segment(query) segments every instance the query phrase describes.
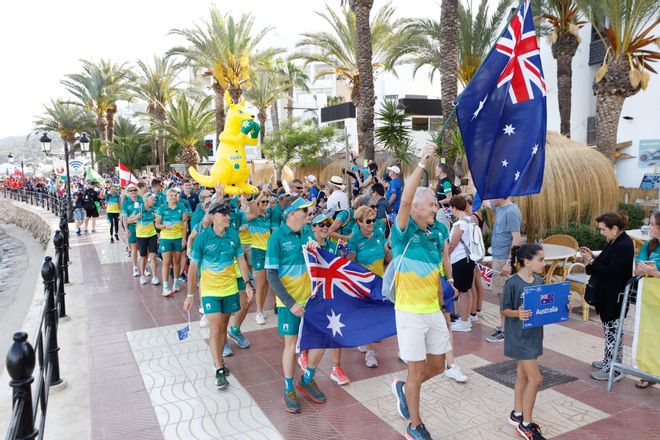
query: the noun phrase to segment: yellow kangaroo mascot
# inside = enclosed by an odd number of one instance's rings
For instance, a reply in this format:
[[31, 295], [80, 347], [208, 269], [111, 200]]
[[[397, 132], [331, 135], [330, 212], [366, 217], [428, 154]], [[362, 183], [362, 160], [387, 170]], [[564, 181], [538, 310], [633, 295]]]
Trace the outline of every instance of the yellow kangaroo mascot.
[[238, 103], [234, 103], [228, 91], [225, 91], [225, 100], [228, 107], [225, 122], [225, 126], [219, 137], [219, 145], [217, 151], [217, 158], [210, 171], [210, 176], [201, 175], [194, 167], [189, 167], [189, 173], [193, 179], [208, 188], [212, 188], [217, 181], [225, 185], [224, 192], [229, 195], [254, 194], [259, 192], [258, 188], [247, 183], [249, 172], [245, 155], [245, 145], [257, 146], [260, 125], [254, 121], [254, 117], [244, 111], [245, 101], [242, 96]]

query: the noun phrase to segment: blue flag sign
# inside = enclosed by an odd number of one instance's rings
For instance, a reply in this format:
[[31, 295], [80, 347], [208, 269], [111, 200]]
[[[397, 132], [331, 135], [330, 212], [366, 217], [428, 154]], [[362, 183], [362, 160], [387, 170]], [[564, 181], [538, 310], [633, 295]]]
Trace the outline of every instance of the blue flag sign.
[[312, 280], [313, 296], [309, 298], [305, 306], [305, 316], [301, 325], [299, 344], [301, 349], [353, 347], [368, 344], [396, 334], [396, 328], [394, 306], [391, 302], [383, 300], [381, 292], [382, 279], [365, 268], [355, 263], [320, 249], [312, 250], [305, 249], [305, 254], [309, 272]]
[[546, 104], [546, 88], [538, 45], [534, 29], [533, 16], [529, 0], [525, 0], [502, 33], [495, 45], [463, 92], [457, 99], [457, 117], [464, 144], [469, 166], [475, 186], [482, 200], [539, 193], [542, 186], [544, 169], [547, 115]]
[[523, 308], [532, 312], [531, 316], [527, 321], [523, 321], [523, 329], [541, 326], [566, 321], [569, 319], [569, 311], [568, 306], [570, 299], [570, 282], [563, 282], [529, 287], [525, 288], [523, 294]]
[[183, 341], [183, 340], [187, 339], [190, 334], [190, 325], [186, 325], [185, 327], [181, 329], [177, 329], [177, 333], [179, 341]]

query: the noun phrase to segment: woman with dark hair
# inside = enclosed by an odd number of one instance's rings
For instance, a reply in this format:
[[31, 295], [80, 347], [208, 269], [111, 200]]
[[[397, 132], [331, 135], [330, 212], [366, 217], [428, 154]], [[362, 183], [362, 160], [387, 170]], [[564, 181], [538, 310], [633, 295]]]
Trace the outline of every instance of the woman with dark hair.
[[[653, 238], [642, 246], [638, 254], [636, 260], [635, 275], [649, 277], [660, 278], [660, 210], [650, 216], [649, 235]], [[646, 388], [655, 383], [654, 382], [642, 379], [635, 385], [639, 388]]]
[[470, 310], [472, 306], [472, 289], [474, 277], [475, 262], [470, 259], [468, 246], [474, 225], [474, 222], [471, 217], [467, 202], [464, 196], [460, 195], [451, 198], [449, 204], [453, 216], [458, 219], [453, 225], [450, 233], [449, 246], [449, 250], [453, 276], [453, 280], [448, 280], [459, 293], [459, 309], [460, 319], [453, 323], [451, 326], [452, 331], [465, 332], [470, 332], [472, 328], [470, 317]]
[[[616, 213], [605, 213], [596, 218], [600, 232], [609, 242], [597, 258], [587, 247], [580, 247], [579, 251], [586, 265], [586, 273], [591, 276], [587, 288], [585, 299], [596, 308], [603, 324], [604, 338], [604, 352], [603, 361], [592, 361], [592, 366], [599, 370], [591, 373], [592, 379], [604, 381], [608, 380], [611, 365], [614, 359], [615, 334], [622, 306], [620, 294], [633, 274], [634, 244], [625, 231], [625, 218]], [[616, 354], [616, 361], [620, 362], [622, 358], [623, 343]], [[625, 376], [619, 372], [614, 379], [619, 380]]]

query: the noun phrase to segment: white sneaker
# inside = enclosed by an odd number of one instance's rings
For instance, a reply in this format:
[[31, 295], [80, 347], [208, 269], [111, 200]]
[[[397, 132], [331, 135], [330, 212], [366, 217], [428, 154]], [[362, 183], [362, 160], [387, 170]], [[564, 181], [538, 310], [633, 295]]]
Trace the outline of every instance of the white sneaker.
[[363, 345], [356, 347], [361, 353], [366, 353], [368, 350], [366, 345]]
[[469, 319], [468, 321], [464, 321], [460, 319], [451, 324], [451, 330], [454, 332], [470, 332], [471, 330], [471, 325]]
[[203, 315], [204, 311], [203, 312], [203, 307], [200, 306], [198, 311], [200, 312], [198, 313]]
[[140, 276], [139, 269], [137, 267], [133, 267], [133, 277], [137, 277]]
[[140, 276], [140, 280], [139, 281], [141, 285], [145, 285], [147, 284], [147, 280], [146, 276]]
[[259, 325], [263, 325], [267, 322], [263, 313], [257, 313], [255, 316], [256, 323]]
[[457, 364], [453, 364], [453, 365], [447, 367], [445, 371], [445, 376], [446, 376], [460, 383], [463, 383], [467, 381], [468, 377], [465, 375]]
[[171, 296], [173, 292], [171, 288], [167, 285], [163, 285], [162, 296], [165, 297]]
[[375, 368], [379, 365], [378, 364], [374, 350], [370, 350], [366, 351], [365, 359], [365, 363], [368, 368]]
[[160, 282], [159, 278], [157, 276], [153, 276], [151, 282], [152, 285], [158, 285]]
[[470, 315], [469, 319], [470, 323], [475, 323], [478, 319], [478, 315]]
[[150, 276], [153, 274], [149, 271], [151, 270], [147, 267], [145, 267], [145, 276]]
[[202, 316], [201, 320], [200, 318], [200, 327], [203, 328], [207, 327], [208, 326], [208, 322], [205, 316]]

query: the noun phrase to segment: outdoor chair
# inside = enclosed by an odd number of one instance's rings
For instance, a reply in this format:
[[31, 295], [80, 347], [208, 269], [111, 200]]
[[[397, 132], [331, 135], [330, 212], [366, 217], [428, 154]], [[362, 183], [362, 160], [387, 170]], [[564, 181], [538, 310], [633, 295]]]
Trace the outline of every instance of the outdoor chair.
[[570, 282], [570, 288], [572, 292], [575, 292], [581, 296], [582, 304], [582, 316], [584, 321], [589, 321], [589, 316], [590, 306], [585, 300], [586, 287], [589, 279], [589, 277], [586, 273], [585, 265], [581, 263], [573, 263], [568, 269], [565, 279]]
[[[569, 263], [574, 263], [576, 259], [576, 255], [563, 261], [559, 261], [554, 263], [550, 262], [546, 263], [546, 279], [551, 280], [556, 277], [556, 278], [563, 279], [567, 275]], [[543, 244], [550, 244], [568, 247], [574, 249], [577, 256], [579, 245], [576, 239], [572, 236], [560, 234], [554, 234], [543, 239]]]

